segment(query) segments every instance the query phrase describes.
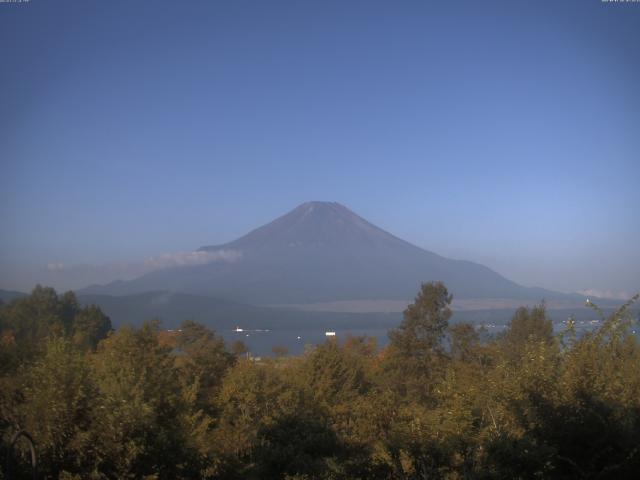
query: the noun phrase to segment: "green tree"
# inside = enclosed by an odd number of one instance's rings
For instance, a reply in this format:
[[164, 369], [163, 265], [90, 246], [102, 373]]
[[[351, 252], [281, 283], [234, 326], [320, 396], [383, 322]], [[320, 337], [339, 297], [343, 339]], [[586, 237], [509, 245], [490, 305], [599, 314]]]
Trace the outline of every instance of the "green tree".
[[112, 330], [110, 318], [103, 313], [100, 308], [95, 305], [89, 305], [75, 313], [70, 333], [73, 343], [85, 350], [95, 350], [100, 340], [104, 339]]
[[188, 320], [183, 322], [176, 340], [176, 347], [180, 353], [176, 358], [176, 363], [181, 373], [182, 379], [188, 384], [197, 384], [197, 405], [208, 412], [214, 403], [214, 398], [222, 381], [222, 379], [228, 368], [232, 366], [235, 361], [234, 355], [226, 351], [223, 339], [205, 326], [196, 322]]
[[390, 343], [385, 353], [384, 367], [387, 373], [386, 383], [403, 396], [408, 396], [420, 401], [426, 401], [430, 398], [438, 376], [441, 376], [446, 358], [442, 342], [448, 326], [448, 321], [452, 314], [450, 307], [452, 297], [442, 282], [423, 283], [421, 289], [413, 304], [409, 305], [403, 314], [403, 320], [399, 327], [389, 332]]
[[281, 345], [277, 345], [272, 348], [272, 352], [278, 357], [285, 357], [289, 354], [289, 349], [285, 346]]
[[26, 358], [42, 346], [40, 342], [51, 335], [64, 336], [67, 331], [67, 326], [71, 324], [73, 312], [64, 309], [54, 289], [37, 285], [28, 297], [13, 300], [0, 309], [0, 323], [4, 333], [10, 333], [17, 347], [17, 352], [22, 358]]
[[331, 470], [336, 470], [334, 456], [339, 453], [341, 447], [335, 432], [328, 427], [322, 416], [311, 411], [299, 411], [289, 415], [277, 418], [275, 422], [262, 426], [257, 435], [258, 439], [258, 446], [255, 450], [254, 455], [256, 466], [255, 471], [257, 478], [277, 479], [292, 476], [308, 475], [312, 478], [327, 478]]
[[110, 319], [95, 305], [81, 308], [74, 293], [67, 292], [59, 296], [53, 288], [37, 285], [29, 296], [13, 300], [0, 308], [0, 334], [4, 345], [10, 349], [15, 357], [12, 362], [8, 361], [2, 366], [6, 369], [28, 360], [42, 350], [46, 339], [50, 337], [61, 337], [72, 338], [77, 345], [84, 349], [94, 349], [98, 342], [107, 336], [111, 329]]
[[232, 353], [237, 357], [241, 357], [247, 353], [249, 351], [245, 343], [240, 340], [237, 340], [232, 343], [231, 348]]
[[403, 313], [403, 320], [399, 327], [389, 332], [389, 337], [391, 345], [394, 349], [403, 355], [413, 357], [426, 357], [435, 351], [442, 352], [442, 340], [445, 334], [452, 313], [450, 307], [452, 297], [442, 282], [432, 282], [422, 284], [421, 289], [413, 304], [409, 305]]
[[514, 359], [518, 358], [527, 342], [542, 342], [549, 344], [554, 343], [553, 323], [546, 315], [546, 304], [542, 303], [530, 309], [527, 307], [519, 307], [516, 311], [507, 327], [502, 338], [503, 345], [508, 354]]
[[337, 413], [337, 410], [343, 410], [346, 414], [354, 402], [368, 391], [370, 385], [366, 376], [364, 363], [361, 357], [354, 354], [352, 350], [347, 350], [339, 346], [336, 341], [328, 340], [311, 352], [304, 358], [298, 378], [308, 386], [315, 399], [324, 407]]
[[158, 323], [146, 323], [138, 330], [125, 326], [100, 343], [92, 362], [100, 395], [99, 409], [100, 413], [95, 425], [96, 441], [100, 449], [100, 459], [99, 470], [110, 478], [141, 478], [147, 476], [160, 479], [187, 478], [197, 475], [200, 465], [200, 458], [191, 436], [185, 427], [188, 423], [188, 409], [170, 347], [162, 346], [158, 340]]
[[92, 429], [95, 421], [97, 392], [88, 364], [69, 340], [60, 337], [47, 341], [43, 356], [25, 370], [21, 391], [22, 401], [16, 405], [16, 421], [13, 428], [26, 429], [36, 440], [41, 474], [48, 478], [56, 478], [64, 471], [81, 474], [86, 478], [94, 474], [97, 456], [92, 436]]
[[475, 359], [480, 340], [478, 332], [475, 329], [473, 325], [466, 323], [460, 323], [455, 325], [450, 326], [449, 329], [451, 348], [450, 354], [453, 360], [458, 360], [464, 362], [468, 362]]

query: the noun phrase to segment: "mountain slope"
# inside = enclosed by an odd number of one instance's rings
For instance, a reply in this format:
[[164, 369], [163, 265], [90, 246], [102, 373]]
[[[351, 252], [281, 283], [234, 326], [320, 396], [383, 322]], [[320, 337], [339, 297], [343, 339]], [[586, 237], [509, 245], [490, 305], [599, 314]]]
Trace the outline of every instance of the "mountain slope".
[[17, 298], [21, 298], [27, 296], [27, 294], [22, 292], [15, 291], [1, 290], [0, 288], [0, 302], [4, 302], [7, 303]]
[[234, 241], [220, 245], [203, 247], [199, 250], [232, 260], [211, 262], [205, 265], [169, 268], [152, 272], [134, 280], [85, 289], [83, 293], [99, 293], [119, 295], [158, 290], [215, 296], [245, 303], [267, 304], [307, 303], [342, 300], [371, 299], [411, 299], [423, 281], [442, 280], [457, 298], [510, 298], [527, 299], [556, 298], [564, 295], [541, 289], [522, 287], [482, 265], [466, 261], [448, 259], [415, 246], [373, 225], [340, 204], [325, 202], [309, 202], [299, 206], [292, 211]]

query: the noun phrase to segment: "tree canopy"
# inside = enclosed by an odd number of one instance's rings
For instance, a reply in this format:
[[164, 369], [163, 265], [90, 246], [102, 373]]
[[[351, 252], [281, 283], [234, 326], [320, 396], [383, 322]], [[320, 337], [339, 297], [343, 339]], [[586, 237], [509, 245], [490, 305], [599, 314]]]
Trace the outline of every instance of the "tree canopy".
[[[109, 319], [95, 306], [80, 307], [73, 292], [59, 295], [52, 289], [38, 286], [30, 296], [0, 305], [0, 430], [4, 448], [13, 434], [26, 428], [36, 442], [42, 479], [345, 479], [502, 478], [612, 479], [635, 478], [640, 468], [640, 350], [630, 303], [605, 318], [600, 326], [579, 336], [571, 325], [556, 335], [544, 304], [517, 309], [502, 335], [486, 338], [471, 324], [450, 323], [452, 298], [443, 283], [425, 283], [405, 312], [401, 325], [389, 332], [390, 344], [380, 349], [370, 337], [331, 339], [297, 357], [278, 351], [276, 356], [255, 361], [241, 344], [229, 346], [214, 331], [193, 321], [184, 321], [179, 331], [163, 331], [158, 321], [147, 321], [140, 328], [124, 327], [112, 332]], [[15, 478], [30, 478], [22, 444], [12, 449]]]

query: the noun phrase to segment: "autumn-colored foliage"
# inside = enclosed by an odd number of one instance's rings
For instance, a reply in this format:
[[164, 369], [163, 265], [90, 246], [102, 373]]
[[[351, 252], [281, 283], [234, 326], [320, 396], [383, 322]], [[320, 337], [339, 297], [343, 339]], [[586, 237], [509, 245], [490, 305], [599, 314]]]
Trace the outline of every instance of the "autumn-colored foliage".
[[[38, 287], [31, 296], [0, 306], [0, 428], [4, 445], [15, 431], [26, 428], [36, 440], [42, 478], [63, 479], [302, 479], [635, 478], [640, 469], [640, 345], [632, 330], [631, 302], [613, 313], [595, 330], [579, 336], [571, 326], [555, 335], [544, 305], [517, 309], [504, 334], [484, 341], [472, 324], [449, 324], [451, 295], [442, 283], [423, 284], [400, 325], [389, 333], [390, 344], [382, 350], [367, 336], [329, 341], [295, 357], [278, 348], [275, 357], [256, 362], [247, 355], [244, 345], [229, 347], [210, 328], [187, 320], [178, 331], [162, 331], [156, 321], [111, 331], [109, 319], [96, 307], [79, 307], [72, 293], [59, 296], [51, 289]], [[14, 470], [18, 478], [25, 474], [17, 457]]]

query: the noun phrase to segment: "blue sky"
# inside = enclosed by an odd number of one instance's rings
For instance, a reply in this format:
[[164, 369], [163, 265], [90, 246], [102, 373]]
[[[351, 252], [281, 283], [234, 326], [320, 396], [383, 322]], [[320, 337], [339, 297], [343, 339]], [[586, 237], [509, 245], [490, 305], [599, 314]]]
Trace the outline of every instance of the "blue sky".
[[0, 287], [25, 289], [37, 281], [53, 281], [46, 271], [46, 264], [98, 266], [137, 261], [169, 252], [187, 252], [202, 245], [227, 242], [308, 200], [337, 200], [376, 224], [413, 243], [446, 256], [480, 261], [519, 283], [569, 291], [593, 289], [629, 292], [640, 289], [640, 220], [640, 4], [603, 3], [599, 0], [564, 1], [276, 2], [216, 1], [164, 2], [32, 0], [21, 4], [0, 4]]

